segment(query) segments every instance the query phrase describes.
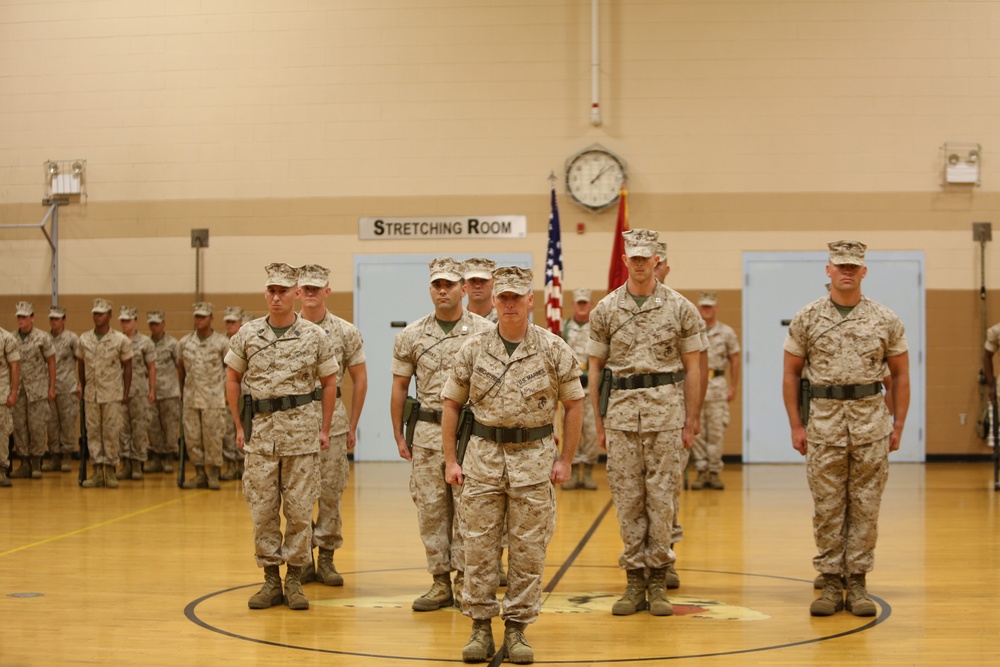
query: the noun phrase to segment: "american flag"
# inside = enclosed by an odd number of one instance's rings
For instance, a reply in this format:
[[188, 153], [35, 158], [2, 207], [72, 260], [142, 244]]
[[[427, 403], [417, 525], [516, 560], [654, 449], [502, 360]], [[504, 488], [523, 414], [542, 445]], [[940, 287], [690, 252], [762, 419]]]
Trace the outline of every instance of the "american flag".
[[554, 184], [551, 193], [551, 211], [548, 229], [548, 238], [544, 293], [545, 303], [546, 322], [548, 330], [561, 336], [562, 312], [562, 273], [563, 267], [560, 226]]

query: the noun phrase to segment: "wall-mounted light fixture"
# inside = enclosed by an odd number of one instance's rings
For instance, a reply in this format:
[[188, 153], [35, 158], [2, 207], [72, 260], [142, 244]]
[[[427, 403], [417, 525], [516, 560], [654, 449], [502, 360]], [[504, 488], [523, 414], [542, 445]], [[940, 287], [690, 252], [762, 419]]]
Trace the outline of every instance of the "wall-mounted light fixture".
[[44, 201], [49, 201], [55, 198], [65, 200], [86, 197], [86, 178], [87, 160], [47, 160], [44, 164], [45, 192]]
[[980, 185], [981, 145], [973, 143], [946, 142], [942, 147], [944, 159], [943, 185]]

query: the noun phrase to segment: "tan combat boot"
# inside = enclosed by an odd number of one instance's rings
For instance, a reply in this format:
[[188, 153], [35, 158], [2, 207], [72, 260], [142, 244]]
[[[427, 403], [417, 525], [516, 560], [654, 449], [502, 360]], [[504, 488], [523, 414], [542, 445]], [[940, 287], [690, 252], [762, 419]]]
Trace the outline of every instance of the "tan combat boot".
[[131, 459], [123, 458], [121, 467], [117, 473], [121, 480], [130, 480], [132, 473], [132, 463]]
[[582, 484], [581, 479], [581, 470], [582, 464], [571, 464], [571, 475], [570, 479], [563, 483], [560, 487], [564, 490], [573, 490], [581, 488]]
[[0, 487], [11, 487], [12, 484], [10, 480], [7, 476], [5, 466], [4, 469], [0, 469]]
[[224, 468], [219, 477], [220, 481], [233, 481], [237, 479], [237, 468], [234, 461], [226, 460]]
[[41, 457], [30, 457], [30, 475], [32, 479], [42, 479], [42, 469], [41, 471], [42, 464]]
[[304, 595], [299, 578], [303, 567], [288, 565], [286, 575], [284, 583], [284, 594], [288, 607], [293, 610], [305, 610], [309, 609], [309, 603], [308, 598]]
[[458, 569], [455, 574], [453, 589], [453, 602], [455, 607], [461, 608], [462, 604], [462, 594], [464, 586], [464, 571]]
[[613, 615], [630, 615], [643, 610], [647, 609], [646, 592], [646, 583], [643, 569], [627, 570], [627, 587], [625, 593], [619, 600], [615, 602], [612, 608]]
[[284, 600], [279, 565], [269, 565], [264, 567], [264, 573], [265, 577], [263, 586], [259, 591], [249, 598], [248, 603], [248, 607], [252, 609], [264, 609], [283, 604]]
[[342, 586], [344, 582], [343, 576], [337, 571], [333, 561], [335, 551], [319, 548], [316, 564], [316, 578], [328, 586]]
[[165, 473], [170, 473], [174, 472], [173, 461], [174, 459], [172, 454], [161, 454], [162, 462], [162, 471]]
[[412, 609], [415, 611], [433, 611], [453, 604], [453, 596], [451, 585], [450, 573], [434, 574], [434, 581], [429, 591], [412, 602]]
[[214, 490], [220, 490], [221, 488], [219, 477], [220, 466], [206, 466], [207, 478], [207, 488]]
[[51, 457], [44, 461], [41, 467], [41, 472], [59, 472], [61, 469], [62, 454], [53, 454]]
[[699, 471], [695, 480], [691, 482], [690, 488], [693, 490], [703, 490], [708, 482], [709, 476], [707, 470], [703, 470]]
[[60, 472], [69, 472], [72, 470], [71, 463], [72, 458], [70, 454], [62, 454], [60, 465]]
[[495, 652], [495, 646], [491, 629], [491, 619], [474, 620], [473, 625], [472, 632], [469, 640], [463, 649], [462, 654], [463, 662], [486, 662]]
[[534, 660], [534, 655], [532, 647], [527, 642], [524, 635], [526, 624], [514, 622], [509, 620], [505, 622], [505, 630], [503, 647], [508, 661], [514, 664], [531, 664]]
[[590, 490], [596, 490], [598, 487], [592, 476], [593, 464], [582, 464], [582, 468], [583, 474], [581, 483], [583, 489]]
[[655, 616], [669, 616], [673, 615], [672, 605], [666, 595], [667, 586], [666, 579], [666, 568], [651, 568], [649, 578], [647, 584], [649, 612]]
[[875, 604], [868, 595], [866, 589], [866, 573], [852, 574], [847, 577], [846, 598], [845, 608], [856, 616], [863, 617], [874, 616], [877, 612], [877, 608]]
[[673, 563], [666, 567], [665, 572], [665, 580], [667, 589], [673, 590], [680, 588], [680, 578]]
[[93, 464], [91, 476], [84, 481], [81, 485], [82, 488], [91, 488], [104, 487], [105, 483], [104, 466], [100, 464]]
[[185, 481], [182, 486], [183, 489], [187, 489], [208, 488], [208, 482], [204, 466], [195, 465], [196, 476]]
[[116, 465], [106, 465], [104, 476], [105, 486], [108, 488], [119, 488], [119, 483], [115, 473]]
[[[814, 589], [819, 590], [823, 590], [825, 583], [825, 578], [824, 574], [820, 573], [814, 578], [813, 585]], [[846, 587], [846, 577], [841, 577], [842, 581]]]
[[823, 574], [824, 584], [821, 595], [812, 602], [810, 606], [810, 614], [814, 616], [829, 616], [844, 608], [843, 589], [843, 583], [840, 575], [834, 574]]
[[24, 479], [31, 478], [32, 474], [30, 460], [26, 457], [21, 456], [20, 459], [20, 465], [17, 469], [12, 471], [9, 476], [12, 479]]
[[132, 459], [132, 468], [130, 478], [133, 481], [143, 481], [143, 463], [136, 459]]
[[150, 453], [143, 467], [143, 473], [156, 473], [163, 472], [163, 467], [160, 454], [154, 453]]
[[310, 563], [303, 567], [299, 577], [300, 584], [305, 584], [314, 582], [317, 580], [315, 564], [312, 561], [312, 550], [310, 547]]
[[709, 477], [707, 484], [710, 489], [719, 490], [724, 490], [725, 486], [718, 473], [716, 472], [710, 472]]

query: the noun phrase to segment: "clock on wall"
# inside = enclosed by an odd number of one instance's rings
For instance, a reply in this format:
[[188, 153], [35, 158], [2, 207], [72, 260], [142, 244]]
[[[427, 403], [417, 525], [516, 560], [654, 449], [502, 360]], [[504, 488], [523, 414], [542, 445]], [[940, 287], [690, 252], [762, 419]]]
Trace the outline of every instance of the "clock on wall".
[[625, 163], [622, 158], [600, 145], [593, 145], [570, 157], [566, 164], [566, 185], [568, 191], [576, 202], [591, 211], [599, 211], [611, 205], [618, 199], [620, 190], [627, 177]]

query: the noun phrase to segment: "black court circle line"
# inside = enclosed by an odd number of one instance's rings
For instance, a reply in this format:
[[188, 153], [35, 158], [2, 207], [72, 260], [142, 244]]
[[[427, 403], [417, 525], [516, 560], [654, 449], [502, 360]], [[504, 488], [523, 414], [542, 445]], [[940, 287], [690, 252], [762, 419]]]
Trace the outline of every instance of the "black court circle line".
[[[607, 659], [584, 658], [572, 660], [535, 660], [536, 664], [607, 664], [667, 661], [683, 659], [718, 657], [772, 651], [826, 641], [856, 634], [873, 628], [889, 619], [892, 612], [891, 606], [883, 599], [869, 594], [870, 598], [879, 604], [881, 612], [874, 620], [856, 628], [833, 634], [781, 644], [706, 653]], [[196, 608], [200, 603], [217, 596], [241, 589], [258, 587], [259, 582], [213, 592], [194, 600], [185, 607], [184, 614], [193, 623], [209, 631], [233, 638], [265, 645], [324, 654], [418, 662], [447, 662], [464, 663], [459, 659], [437, 658], [366, 653], [295, 645], [256, 638], [238, 634], [212, 625], [197, 616]], [[811, 580], [805, 580], [782, 576], [735, 572], [677, 568], [684, 572], [699, 572], [781, 580], [811, 584]], [[367, 571], [357, 571], [343, 574], [372, 574], [382, 572], [425, 571], [421, 568], [397, 568]]]

